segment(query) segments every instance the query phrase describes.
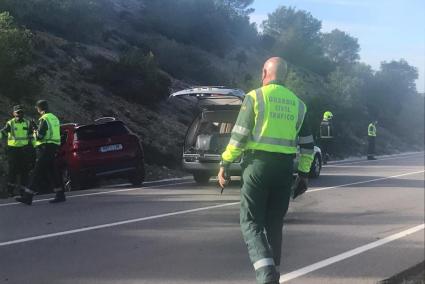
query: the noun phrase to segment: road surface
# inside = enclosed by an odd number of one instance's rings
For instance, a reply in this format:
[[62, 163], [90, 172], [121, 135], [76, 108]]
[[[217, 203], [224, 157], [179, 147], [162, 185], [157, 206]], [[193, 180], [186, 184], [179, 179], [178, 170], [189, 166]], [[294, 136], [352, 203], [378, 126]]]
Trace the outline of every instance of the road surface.
[[[161, 283], [255, 283], [254, 276], [240, 232], [238, 213], [239, 187], [236, 181], [221, 197], [213, 181], [209, 186], [198, 186], [188, 179], [170, 184], [140, 188], [115, 187], [73, 193], [65, 204], [50, 205], [41, 195], [31, 208], [5, 200], [0, 203], [0, 283], [69, 284], [120, 283], [124, 284]], [[284, 230], [284, 245], [281, 283], [375, 283], [424, 261], [424, 153], [418, 153], [384, 158], [377, 161], [355, 161], [334, 163], [325, 167], [321, 178], [311, 181], [310, 191], [291, 204]]]

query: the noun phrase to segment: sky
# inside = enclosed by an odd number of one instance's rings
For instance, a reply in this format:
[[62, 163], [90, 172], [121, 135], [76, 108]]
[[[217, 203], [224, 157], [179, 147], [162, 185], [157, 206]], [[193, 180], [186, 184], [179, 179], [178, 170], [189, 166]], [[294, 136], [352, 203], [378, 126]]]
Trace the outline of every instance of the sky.
[[290, 6], [310, 12], [314, 17], [322, 21], [322, 32], [328, 32], [336, 28], [346, 32], [355, 37], [359, 40], [361, 61], [371, 65], [375, 70], [379, 69], [380, 63], [386, 61], [405, 59], [409, 64], [418, 68], [419, 76], [417, 87], [419, 92], [424, 92], [425, 86], [425, 0], [255, 0], [252, 7], [256, 10], [251, 16], [251, 21], [259, 24], [266, 19], [268, 14], [272, 12], [279, 6]]

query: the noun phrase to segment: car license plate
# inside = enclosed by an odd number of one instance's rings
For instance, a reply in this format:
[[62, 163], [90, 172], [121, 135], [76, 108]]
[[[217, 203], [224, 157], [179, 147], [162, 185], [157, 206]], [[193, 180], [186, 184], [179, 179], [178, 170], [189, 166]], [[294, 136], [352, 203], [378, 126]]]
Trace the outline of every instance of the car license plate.
[[119, 151], [123, 149], [123, 145], [121, 144], [114, 144], [116, 145], [111, 145], [100, 147], [100, 152], [104, 153], [108, 152]]

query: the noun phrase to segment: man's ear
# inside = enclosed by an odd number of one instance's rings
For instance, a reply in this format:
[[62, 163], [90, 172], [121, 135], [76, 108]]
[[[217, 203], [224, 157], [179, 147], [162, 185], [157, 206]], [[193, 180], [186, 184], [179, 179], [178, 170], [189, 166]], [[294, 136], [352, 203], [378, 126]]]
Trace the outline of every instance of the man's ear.
[[264, 81], [267, 76], [267, 70], [265, 69], [263, 69], [262, 74], [262, 81]]

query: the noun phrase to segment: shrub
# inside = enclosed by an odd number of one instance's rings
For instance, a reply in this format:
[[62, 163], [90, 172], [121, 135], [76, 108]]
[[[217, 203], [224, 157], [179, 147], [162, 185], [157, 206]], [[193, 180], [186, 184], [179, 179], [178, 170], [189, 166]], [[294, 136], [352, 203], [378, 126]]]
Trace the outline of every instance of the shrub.
[[39, 83], [37, 79], [27, 67], [32, 61], [32, 43], [31, 39], [32, 35], [28, 30], [20, 28], [14, 24], [14, 19], [8, 12], [0, 13], [0, 92], [15, 101], [19, 101], [30, 93], [38, 92], [39, 88]]
[[13, 0], [2, 0], [0, 3], [0, 10], [8, 11], [15, 17], [17, 21], [27, 26], [32, 29], [38, 30], [47, 31], [71, 40], [78, 41], [91, 41], [95, 38], [100, 38], [103, 30], [103, 25], [102, 16], [106, 15], [108, 9], [108, 3], [101, 3], [97, 1], [89, 0], [24, 0], [19, 1]]
[[153, 104], [168, 96], [171, 82], [168, 76], [158, 68], [154, 56], [152, 52], [145, 54], [138, 49], [133, 48], [124, 53], [118, 62], [114, 62], [103, 58], [94, 58], [93, 79], [100, 84], [113, 93], [132, 101], [143, 104]]

